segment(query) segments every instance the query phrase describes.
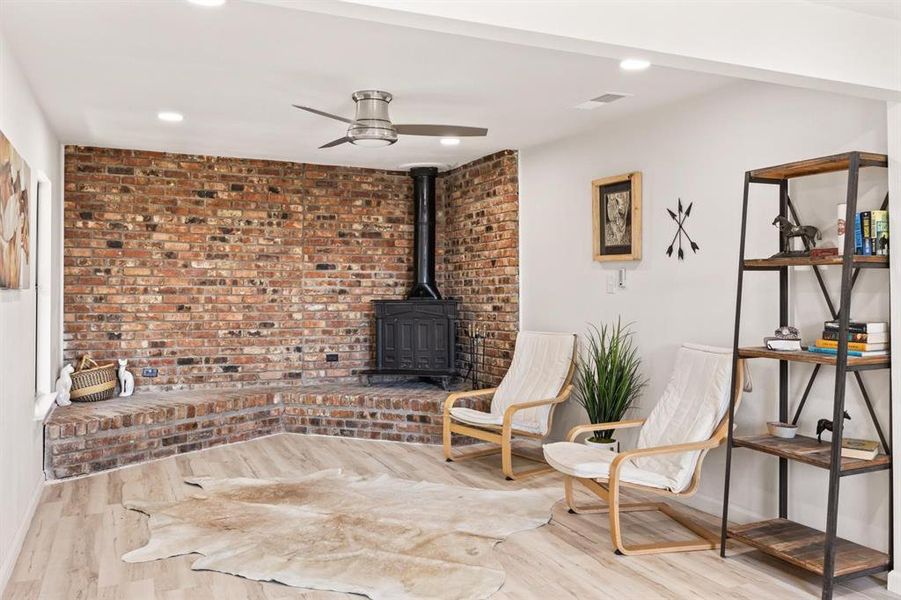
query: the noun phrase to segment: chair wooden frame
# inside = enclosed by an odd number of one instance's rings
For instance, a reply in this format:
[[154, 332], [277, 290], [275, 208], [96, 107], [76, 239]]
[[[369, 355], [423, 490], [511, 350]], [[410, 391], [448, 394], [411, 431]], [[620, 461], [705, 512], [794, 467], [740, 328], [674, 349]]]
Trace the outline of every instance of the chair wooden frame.
[[[572, 381], [575, 369], [575, 341], [574, 339], [573, 356], [566, 378], [558, 395], [554, 398], [531, 401], [511, 405], [505, 410], [502, 425], [472, 425], [453, 421], [450, 411], [454, 404], [462, 398], [484, 397], [493, 395], [498, 388], [456, 392], [449, 395], [445, 402], [443, 418], [443, 450], [446, 461], [462, 461], [501, 453], [502, 471], [508, 481], [545, 473], [554, 470], [541, 459], [513, 450], [512, 444], [513, 436], [542, 439], [548, 435], [514, 429], [513, 418], [518, 411], [545, 405], [552, 405], [548, 417], [547, 433], [551, 431], [555, 407], [569, 399], [573, 387]], [[500, 447], [453, 453], [451, 436], [455, 433], [495, 444]], [[543, 465], [514, 472], [512, 460], [514, 455]]]
[[[617, 554], [634, 555], [716, 549], [720, 544], [720, 534], [712, 532], [700, 524], [674, 510], [667, 502], [649, 502], [621, 503], [620, 498], [620, 489], [627, 488], [669, 497], [689, 497], [696, 493], [699, 485], [702, 463], [708, 451], [719, 446], [728, 436], [728, 416], [724, 416], [710, 437], [703, 441], [637, 449], [619, 453], [611, 463], [607, 479], [580, 478], [564, 474], [565, 501], [572, 514], [589, 514], [608, 513], [611, 539]], [[676, 492], [651, 486], [623, 482], [619, 480], [621, 466], [626, 461], [639, 457], [701, 451], [689, 486], [684, 491]], [[697, 535], [691, 539], [630, 545], [624, 544], [621, 531], [620, 512], [658, 511]], [[645, 418], [600, 424], [587, 424], [574, 427], [569, 431], [567, 439], [572, 442], [581, 434], [591, 431], [640, 427], [645, 423]], [[573, 481], [577, 481], [604, 501], [605, 505], [580, 507], [575, 504], [573, 490]], [[740, 403], [744, 386], [744, 361], [739, 359], [735, 389], [736, 409]]]

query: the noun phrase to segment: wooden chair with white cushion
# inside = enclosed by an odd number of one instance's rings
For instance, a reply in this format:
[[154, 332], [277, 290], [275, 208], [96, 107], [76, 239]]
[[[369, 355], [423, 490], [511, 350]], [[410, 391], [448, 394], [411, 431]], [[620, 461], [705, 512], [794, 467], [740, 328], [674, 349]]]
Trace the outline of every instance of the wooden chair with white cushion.
[[[502, 457], [502, 471], [509, 480], [553, 470], [546, 465], [519, 472], [513, 471], [512, 456], [516, 455], [534, 461], [539, 459], [516, 452], [512, 447], [512, 436], [543, 439], [551, 429], [554, 407], [567, 400], [572, 390], [576, 336], [570, 333], [549, 333], [525, 331], [518, 334], [510, 367], [497, 388], [452, 393], [447, 398], [444, 409], [443, 430], [444, 456], [448, 462], [474, 458], [500, 452]], [[499, 447], [459, 453], [452, 452], [451, 442], [453, 433], [500, 445]], [[454, 405], [460, 398], [492, 396], [490, 412], [484, 412]]]
[[[672, 375], [660, 399], [646, 419], [628, 420], [610, 423], [581, 425], [569, 430], [568, 441], [544, 445], [544, 455], [548, 463], [564, 475], [565, 499], [572, 513], [608, 513], [612, 541], [617, 553], [630, 555], [692, 550], [713, 549], [719, 546], [719, 536], [675, 511], [665, 502], [620, 503], [620, 489], [625, 488], [671, 497], [687, 497], [696, 493], [700, 480], [702, 462], [708, 451], [720, 445], [727, 438], [729, 387], [732, 374], [732, 350], [685, 343], [679, 350]], [[620, 523], [620, 512], [660, 511], [697, 535], [694, 539], [630, 545], [623, 544]], [[636, 449], [617, 453], [574, 442], [580, 434], [597, 430], [622, 429], [641, 426]], [[579, 482], [605, 502], [604, 506], [579, 508], [573, 500], [573, 480]], [[735, 391], [737, 408], [744, 386], [744, 361], [738, 360]]]

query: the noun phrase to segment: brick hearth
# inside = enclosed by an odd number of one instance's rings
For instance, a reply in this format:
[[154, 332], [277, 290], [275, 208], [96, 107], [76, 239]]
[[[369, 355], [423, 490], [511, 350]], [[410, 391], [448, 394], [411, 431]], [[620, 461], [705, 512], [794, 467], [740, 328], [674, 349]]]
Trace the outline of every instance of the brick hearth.
[[[154, 459], [282, 432], [321, 434], [361, 438], [436, 444], [441, 442], [441, 422], [443, 406], [447, 393], [426, 383], [400, 383], [375, 386], [336, 384], [255, 388], [153, 392], [96, 403], [79, 403], [57, 408], [45, 424], [45, 468], [49, 478], [58, 479], [93, 473]], [[487, 410], [488, 401], [472, 399], [462, 405]]]

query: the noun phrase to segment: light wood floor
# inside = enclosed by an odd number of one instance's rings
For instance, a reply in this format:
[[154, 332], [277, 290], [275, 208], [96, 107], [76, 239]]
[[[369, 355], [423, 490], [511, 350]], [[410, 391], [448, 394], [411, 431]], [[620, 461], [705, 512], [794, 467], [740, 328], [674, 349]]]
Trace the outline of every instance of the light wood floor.
[[[386, 473], [405, 478], [496, 489], [551, 486], [562, 489], [560, 478], [550, 473], [525, 482], [506, 482], [500, 475], [497, 456], [463, 463], [444, 463], [439, 447], [286, 434], [176, 457], [47, 486], [3, 599], [60, 599], [272, 599], [295, 598], [329, 600], [359, 596], [296, 589], [274, 583], [262, 583], [220, 573], [191, 571], [192, 556], [184, 556], [149, 563], [125, 564], [120, 555], [144, 544], [148, 536], [145, 516], [122, 508], [123, 498], [172, 500], [197, 492], [181, 481], [186, 476], [215, 476], [284, 477], [338, 466], [360, 474]], [[598, 515], [571, 515], [558, 503], [550, 525], [511, 536], [494, 550], [508, 573], [504, 587], [493, 597], [499, 600], [620, 598], [627, 599], [683, 598], [754, 600], [777, 598], [819, 598], [819, 580], [736, 544], [726, 561], [714, 551], [640, 557], [616, 556], [611, 549], [606, 518]], [[681, 534], [662, 515], [627, 514], [622, 518], [628, 541], [645, 542], [649, 534]], [[899, 599], [885, 591], [882, 580], [862, 577], [838, 588], [836, 598]]]

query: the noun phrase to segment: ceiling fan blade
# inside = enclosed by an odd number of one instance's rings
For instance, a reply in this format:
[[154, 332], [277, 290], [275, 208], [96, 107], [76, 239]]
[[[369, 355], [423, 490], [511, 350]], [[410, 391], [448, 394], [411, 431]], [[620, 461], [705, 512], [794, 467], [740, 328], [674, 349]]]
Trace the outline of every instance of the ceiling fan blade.
[[325, 144], [319, 147], [319, 149], [330, 148], [344, 143], [351, 142], [350, 138], [345, 136], [332, 141]]
[[316, 109], [309, 107], [297, 105], [291, 105], [296, 108], [329, 118], [351, 124], [355, 122], [354, 120], [339, 116]]
[[429, 124], [407, 124], [405, 125], [394, 125], [398, 134], [428, 136], [451, 137], [460, 137], [487, 136], [487, 128]]

